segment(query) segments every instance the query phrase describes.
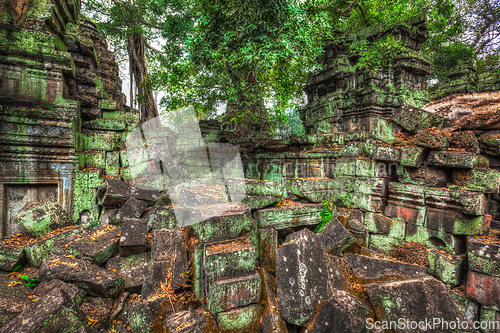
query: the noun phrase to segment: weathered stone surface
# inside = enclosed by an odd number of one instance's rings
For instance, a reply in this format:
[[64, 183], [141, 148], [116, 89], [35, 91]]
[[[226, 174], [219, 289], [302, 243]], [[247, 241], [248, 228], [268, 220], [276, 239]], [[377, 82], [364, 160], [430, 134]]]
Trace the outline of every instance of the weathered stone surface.
[[[418, 322], [423, 321], [432, 322], [432, 318], [440, 318], [445, 321], [449, 322], [458, 320], [465, 321], [466, 317], [455, 305], [453, 300], [447, 292], [445, 285], [433, 278], [428, 277], [373, 284], [365, 286], [374, 308], [378, 320], [383, 321], [393, 321], [398, 322], [399, 318], [403, 318], [406, 320]], [[413, 332], [414, 330], [410, 327], [399, 328], [397, 332]], [[441, 332], [454, 332], [456, 331], [437, 326], [436, 328]], [[460, 331], [463, 332], [474, 332], [469, 328]]]
[[450, 147], [458, 149], [464, 149], [465, 151], [477, 154], [480, 152], [478, 139], [477, 139], [472, 131], [462, 131], [458, 132], [454, 132], [451, 134]]
[[473, 191], [491, 193], [498, 193], [500, 185], [500, 173], [498, 170], [490, 169], [472, 169], [467, 172], [463, 177], [456, 177], [455, 181], [454, 183], [462, 189], [468, 191]]
[[183, 311], [172, 314], [165, 319], [164, 326], [166, 330], [166, 333], [215, 333], [217, 330], [215, 321], [209, 312], [200, 309], [198, 310], [189, 309], [188, 311]]
[[328, 292], [329, 298], [335, 290], [342, 290], [347, 291], [351, 289], [351, 283], [349, 282], [346, 263], [342, 257], [335, 256], [327, 254], [325, 255], [326, 259], [326, 263], [328, 278]]
[[364, 223], [369, 233], [376, 234], [382, 234], [395, 238], [400, 239], [404, 239], [405, 233], [406, 223], [402, 219], [396, 218], [391, 218], [381, 214], [369, 212], [366, 212], [364, 218]]
[[480, 324], [482, 324], [481, 331], [485, 333], [496, 333], [500, 332], [500, 312], [495, 310], [495, 309], [484, 306], [482, 306], [480, 310], [479, 319]]
[[7, 323], [15, 318], [30, 305], [31, 301], [28, 297], [31, 293], [31, 289], [22, 284], [11, 286], [9, 284], [12, 280], [2, 275], [0, 277], [0, 327], [4, 326]]
[[452, 209], [470, 215], [484, 215], [486, 211], [487, 201], [486, 197], [483, 193], [477, 192], [455, 191], [433, 188], [425, 188], [425, 200], [428, 207], [443, 209]]
[[493, 276], [500, 277], [500, 244], [486, 242], [480, 238], [474, 237], [467, 237], [468, 246], [467, 250], [469, 269], [477, 272], [482, 273]]
[[390, 199], [386, 208], [384, 215], [392, 218], [396, 218], [400, 219], [408, 224], [419, 226], [424, 226], [426, 221], [426, 215], [427, 207], [414, 205], [407, 203], [403, 202], [403, 203], [391, 200]]
[[[198, 236], [199, 240], [203, 243], [213, 242], [238, 237], [243, 231], [250, 231], [253, 226], [253, 224], [250, 213], [250, 208], [241, 202], [236, 204], [228, 204], [197, 207], [193, 213], [193, 222], [192, 226]], [[203, 220], [205, 214], [212, 216], [207, 219]], [[218, 212], [219, 206], [222, 210]]]
[[370, 314], [370, 309], [362, 302], [357, 298], [342, 290], [334, 290], [331, 298], [325, 301], [315, 318], [314, 325], [308, 332], [315, 333], [343, 332], [350, 333], [367, 332], [369, 331], [366, 326], [366, 321]]
[[420, 277], [427, 276], [427, 268], [421, 266], [399, 262], [384, 259], [380, 259], [348, 253], [344, 255], [348, 267], [358, 279], [367, 283], [373, 282], [388, 281]]
[[[130, 306], [123, 310], [117, 317], [117, 322], [123, 323], [126, 328], [122, 332], [130, 332], [153, 333], [156, 325], [161, 329], [161, 323], [155, 324], [155, 319], [159, 316], [171, 314], [171, 306], [167, 296], [162, 296], [140, 302], [136, 300], [131, 303]], [[179, 311], [179, 307], [177, 305], [175, 312]]]
[[448, 119], [445, 118], [432, 113], [425, 110], [409, 106], [404, 106], [394, 111], [391, 120], [400, 125], [407, 130], [415, 133], [422, 129], [433, 127], [440, 129], [441, 127], [449, 122]]
[[370, 234], [368, 246], [369, 249], [385, 254], [389, 254], [395, 249], [399, 247], [404, 241], [396, 238], [389, 237], [385, 235]]
[[172, 206], [168, 205], [169, 206], [155, 206], [148, 209], [143, 217], [147, 220], [148, 231], [152, 230], [169, 229], [174, 229], [177, 227], [177, 223], [175, 214], [174, 210]]
[[191, 237], [191, 241], [188, 245], [189, 263], [189, 268], [191, 272], [192, 276], [193, 286], [193, 291], [197, 298], [206, 298], [205, 289], [205, 275], [203, 266], [204, 250], [203, 245], [197, 240]]
[[212, 314], [214, 314], [236, 308], [246, 306], [250, 304], [259, 302], [261, 294], [261, 278], [257, 270], [254, 274], [245, 276], [231, 278], [223, 280], [218, 280], [211, 283], [208, 292], [208, 308]]
[[115, 297], [123, 290], [124, 284], [123, 278], [118, 274], [111, 271], [89, 263], [80, 259], [64, 257], [54, 257], [50, 260], [44, 261], [38, 273], [40, 281], [48, 281], [53, 279], [57, 279], [74, 284], [86, 291], [88, 295], [94, 296]]
[[37, 285], [33, 291], [36, 294], [43, 296], [48, 293], [49, 293], [54, 289], [59, 289], [65, 292], [71, 299], [75, 304], [79, 304], [83, 302], [86, 293], [84, 290], [73, 284], [66, 283], [62, 281], [57, 279], [53, 279], [53, 280], [42, 282]]
[[144, 252], [146, 250], [147, 242], [147, 228], [146, 219], [124, 218], [121, 229], [121, 234], [119, 246], [119, 250], [120, 256], [124, 257]]
[[484, 216], [473, 216], [467, 215], [451, 210], [445, 210], [432, 208], [428, 208], [427, 213], [426, 228], [434, 230], [441, 230], [448, 233], [474, 236], [475, 235], [484, 235], [489, 233], [491, 218], [487, 218]]
[[277, 251], [278, 235], [277, 231], [273, 228], [267, 228], [265, 229], [259, 229], [259, 265], [263, 268], [272, 272], [276, 272], [276, 255]]
[[413, 138], [413, 143], [418, 146], [424, 147], [437, 150], [446, 150], [449, 145], [449, 141], [447, 136], [444, 131], [441, 131], [434, 127], [423, 129], [417, 132], [417, 133]]
[[376, 144], [375, 146], [374, 144], [373, 152], [372, 156], [373, 160], [381, 161], [394, 162], [399, 162], [400, 160], [400, 152], [398, 148], [392, 146], [386, 145]]
[[237, 239], [212, 243], [205, 246], [205, 257], [204, 262], [205, 268], [205, 272], [209, 281], [215, 281], [227, 277], [246, 275], [252, 274], [254, 271], [256, 263], [256, 250], [254, 245], [248, 237], [242, 237]]
[[342, 225], [338, 219], [335, 218], [322, 228], [322, 229], [317, 235], [318, 240], [320, 241], [324, 251], [330, 254], [337, 255], [341, 255], [345, 249], [356, 241], [353, 235]]
[[425, 153], [424, 155], [425, 149], [418, 147], [410, 146], [408, 147], [401, 147], [400, 150], [400, 164], [403, 166], [419, 168], [422, 166], [422, 162], [424, 161]]
[[258, 210], [255, 215], [256, 220], [260, 228], [272, 227], [278, 230], [296, 226], [318, 224], [321, 220], [320, 212], [322, 208], [322, 204], [306, 204], [298, 203], [293, 207], [289, 207], [269, 208]]
[[74, 331], [78, 328], [85, 325], [86, 321], [83, 315], [67, 294], [63, 291], [59, 289], [54, 289], [22, 312], [14, 319], [0, 329], [0, 332], [70, 332]]
[[465, 316], [469, 322], [473, 323], [479, 319], [479, 304], [471, 300], [464, 295], [455, 291], [449, 290], [449, 294], [454, 301], [457, 307]]
[[500, 278], [487, 275], [479, 273], [473, 271], [469, 271], [467, 282], [467, 297], [473, 300], [482, 305], [487, 306], [493, 308], [497, 311], [500, 311]]
[[398, 170], [397, 175], [399, 182], [404, 183], [412, 184], [421, 186], [440, 187], [444, 187], [447, 182], [447, 175], [445, 170], [437, 167], [429, 166], [426, 164], [424, 164], [420, 167], [416, 168], [412, 168], [400, 166]]
[[289, 322], [298, 325], [303, 325], [310, 319], [313, 314], [317, 302], [324, 298], [327, 293], [327, 277], [326, 264], [321, 244], [316, 235], [306, 228], [288, 236], [284, 244], [278, 249], [276, 279], [278, 304], [279, 312], [284, 319]]
[[121, 224], [124, 218], [136, 218], [136, 219], [140, 218], [143, 213], [147, 207], [147, 203], [141, 200], [138, 200], [134, 198], [129, 198], [125, 203], [112, 218], [111, 221], [112, 224], [117, 224], [117, 225]]
[[465, 168], [470, 169], [475, 168], [477, 159], [475, 154], [470, 153], [466, 152], [452, 151], [431, 151], [428, 156], [427, 161], [429, 165], [445, 167], [460, 168]]
[[110, 270], [121, 275], [125, 282], [124, 289], [126, 291], [134, 293], [140, 293], [143, 284], [146, 277], [150, 275], [151, 257], [150, 252], [146, 252], [126, 257], [114, 257], [107, 261], [106, 269]]
[[262, 279], [261, 299], [264, 304], [261, 326], [262, 332], [267, 332], [286, 333], [288, 332], [286, 324], [279, 314], [278, 307], [276, 299], [276, 290], [275, 277], [267, 271], [260, 269], [260, 275]]
[[15, 216], [13, 223], [15, 225], [22, 226], [23, 229], [19, 229], [18, 232], [22, 232], [26, 230], [34, 237], [47, 234], [56, 229], [74, 225], [74, 223], [66, 212], [57, 201], [50, 199], [46, 199], [41, 202], [32, 202], [25, 205]]
[[405, 239], [408, 243], [412, 241], [424, 244], [427, 248], [436, 248], [445, 250], [453, 254], [459, 254], [464, 253], [465, 249], [465, 241], [464, 236], [450, 234], [442, 231], [433, 230], [422, 227], [407, 224], [406, 228], [406, 232]]
[[120, 234], [120, 228], [112, 225], [104, 225], [93, 228], [87, 231], [83, 234], [78, 235], [78, 239], [72, 240], [68, 243], [61, 246], [66, 248], [69, 252], [74, 254], [81, 259], [87, 260], [96, 265], [99, 266], [106, 262], [110, 258], [111, 258], [118, 249]]
[[109, 298], [95, 297], [86, 297], [85, 302], [80, 305], [80, 309], [87, 318], [92, 318], [92, 328], [97, 330], [98, 329], [103, 329], [107, 327], [110, 315], [113, 305], [113, 300]]
[[454, 286], [458, 286], [460, 284], [462, 275], [463, 263], [465, 255], [463, 255], [460, 257], [446, 254], [434, 249], [428, 252], [429, 267], [428, 272], [433, 275], [437, 277], [446, 284]]
[[16, 267], [21, 264], [27, 261], [26, 255], [22, 247], [16, 247], [0, 244], [0, 270], [11, 271]]
[[170, 276], [169, 280], [174, 290], [180, 288], [185, 281], [188, 270], [187, 248], [183, 243], [185, 235], [183, 232], [178, 229], [172, 230], [155, 230], [153, 238], [152, 255], [153, 266], [152, 268], [153, 278], [157, 280], [165, 280], [165, 274], [171, 275]]
[[252, 304], [245, 307], [233, 309], [223, 312], [217, 314], [218, 329], [224, 333], [235, 333], [258, 332], [259, 328], [260, 321], [262, 313], [262, 308], [260, 304]]
[[61, 232], [47, 238], [42, 238], [35, 242], [25, 245], [24, 248], [28, 261], [32, 266], [39, 267], [42, 263], [42, 262], [49, 254], [53, 249], [58, 240], [64, 239], [64, 238], [69, 236], [74, 235], [82, 231], [82, 227], [75, 227]]
[[151, 205], [160, 199], [160, 195], [158, 190], [152, 187], [139, 185], [136, 185], [132, 183], [116, 180], [108, 179], [103, 192], [99, 198], [99, 203], [105, 207], [118, 207], [123, 205], [129, 198], [133, 198], [144, 201], [150, 205]]

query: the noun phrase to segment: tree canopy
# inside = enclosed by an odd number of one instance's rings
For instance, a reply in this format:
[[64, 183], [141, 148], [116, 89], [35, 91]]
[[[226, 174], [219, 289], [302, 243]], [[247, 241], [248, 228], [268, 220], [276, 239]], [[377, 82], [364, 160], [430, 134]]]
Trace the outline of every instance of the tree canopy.
[[[215, 117], [217, 105], [228, 104], [225, 118], [239, 123], [287, 120], [286, 111], [304, 102], [302, 90], [308, 73], [317, 68], [316, 58], [321, 55], [324, 40], [338, 37], [337, 31], [353, 31], [375, 24], [388, 28], [424, 12], [428, 16], [430, 36], [423, 50], [433, 62], [437, 79], [443, 77], [451, 67], [466, 59], [477, 59], [484, 68], [498, 66], [500, 34], [500, 3], [490, 0], [271, 0], [87, 0], [86, 8], [106, 36], [112, 39], [117, 50], [131, 59], [134, 80], [140, 102], [152, 104], [151, 91], [164, 91], [162, 106], [168, 110], [192, 104], [203, 119]], [[361, 66], [374, 66], [399, 50], [401, 45], [389, 36], [368, 49], [364, 43], [353, 43], [350, 47], [361, 55], [360, 62]], [[155, 42], [162, 47], [153, 47]]]

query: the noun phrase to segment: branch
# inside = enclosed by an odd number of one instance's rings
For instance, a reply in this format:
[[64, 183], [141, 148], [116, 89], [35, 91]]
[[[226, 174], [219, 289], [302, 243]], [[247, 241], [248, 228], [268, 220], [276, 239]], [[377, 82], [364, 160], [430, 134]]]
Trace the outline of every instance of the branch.
[[148, 48], [161, 54], [165, 54], [165, 52], [157, 49], [153, 47], [148, 43], [146, 39], [144, 39], [145, 43], [145, 44]]
[[140, 19], [140, 22], [152, 28], [159, 29], [159, 30], [163, 30], [165, 28], [157, 25], [155, 25], [142, 19]]

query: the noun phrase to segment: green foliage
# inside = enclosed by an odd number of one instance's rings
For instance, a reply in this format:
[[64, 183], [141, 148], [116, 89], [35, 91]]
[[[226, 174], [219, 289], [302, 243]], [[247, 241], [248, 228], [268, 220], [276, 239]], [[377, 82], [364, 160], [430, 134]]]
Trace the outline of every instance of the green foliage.
[[22, 279], [25, 281], [24, 284], [25, 285], [30, 288], [36, 286], [38, 279], [34, 278], [30, 278], [28, 275], [24, 274], [21, 276], [21, 280]]
[[20, 265], [16, 266], [13, 270], [13, 272], [15, 272], [19, 270], [22, 266], [23, 265]]
[[333, 218], [333, 210], [334, 208], [333, 201], [329, 200], [323, 200], [322, 203], [322, 209], [320, 213], [321, 219], [321, 221], [318, 225], [313, 232], [315, 233], [319, 233]]
[[346, 191], [342, 199], [342, 201], [345, 207], [349, 207], [351, 202], [352, 197], [352, 193], [354, 185], [355, 184], [351, 182], [346, 190]]

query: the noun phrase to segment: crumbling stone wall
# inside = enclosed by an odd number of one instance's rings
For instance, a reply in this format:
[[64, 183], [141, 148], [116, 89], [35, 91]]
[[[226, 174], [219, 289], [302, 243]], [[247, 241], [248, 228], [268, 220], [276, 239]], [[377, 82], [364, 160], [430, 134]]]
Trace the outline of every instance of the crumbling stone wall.
[[[430, 100], [426, 91], [426, 78], [431, 72], [430, 62], [419, 52], [421, 45], [427, 40], [427, 23], [425, 15], [421, 15], [388, 30], [384, 30], [380, 25], [371, 26], [356, 33], [345, 36], [345, 44], [327, 43], [325, 47], [325, 56], [318, 61], [324, 68], [310, 75], [305, 90], [309, 103], [299, 112], [307, 134], [324, 134], [336, 132], [348, 132], [361, 130], [370, 131], [377, 123], [378, 119], [388, 117], [393, 110], [403, 105], [421, 106]], [[386, 65], [377, 70], [363, 70], [354, 67], [359, 57], [353, 54], [349, 54], [348, 45], [354, 41], [366, 39], [371, 42], [392, 34], [397, 40], [401, 40], [406, 50], [395, 56], [394, 62]]]

